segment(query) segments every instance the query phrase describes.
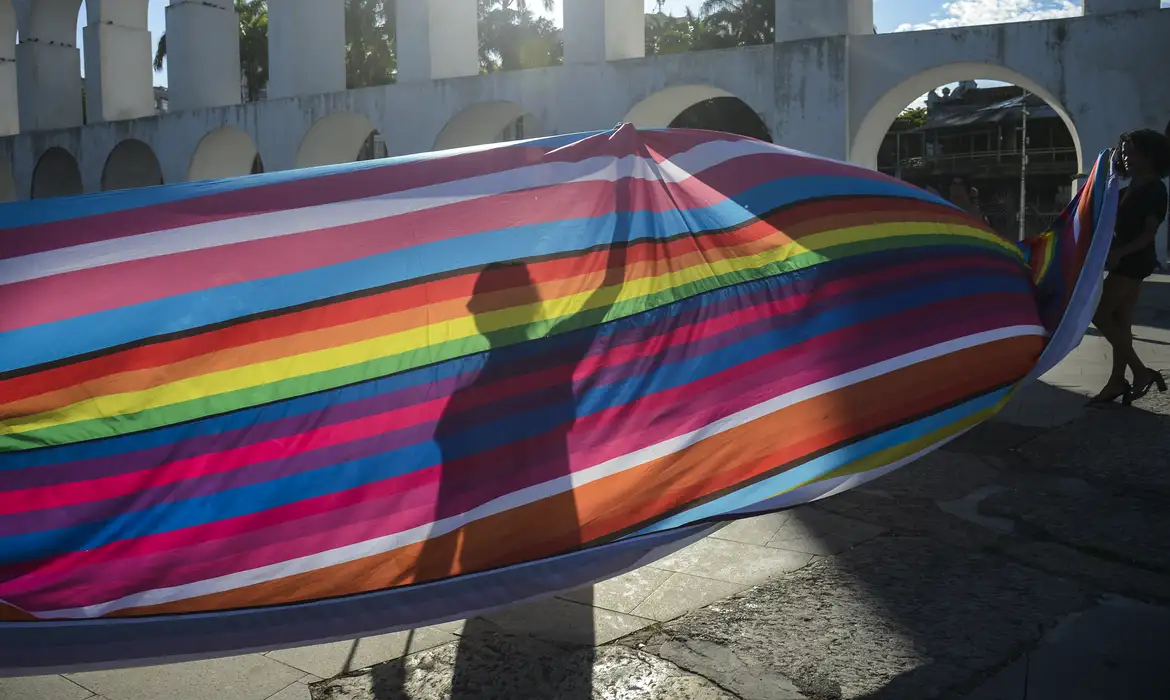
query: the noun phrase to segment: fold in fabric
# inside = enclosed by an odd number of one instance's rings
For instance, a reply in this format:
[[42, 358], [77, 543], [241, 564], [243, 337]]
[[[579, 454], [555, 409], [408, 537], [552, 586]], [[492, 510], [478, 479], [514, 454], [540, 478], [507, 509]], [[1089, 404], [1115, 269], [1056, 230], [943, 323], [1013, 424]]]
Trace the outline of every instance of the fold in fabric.
[[[614, 130], [317, 169], [0, 206], [0, 379], [0, 673], [13, 674], [197, 658], [421, 626], [584, 585], [653, 561], [728, 520], [830, 497], [918, 458], [995, 414], [1022, 384], [1052, 367], [1076, 346], [1089, 323], [1113, 226], [1118, 186], [1103, 153], [1071, 205], [1046, 233], [1017, 247], [940, 198], [872, 171], [729, 134], [686, 130], [639, 131], [626, 124]], [[35, 658], [42, 643], [62, 651], [51, 660]]]

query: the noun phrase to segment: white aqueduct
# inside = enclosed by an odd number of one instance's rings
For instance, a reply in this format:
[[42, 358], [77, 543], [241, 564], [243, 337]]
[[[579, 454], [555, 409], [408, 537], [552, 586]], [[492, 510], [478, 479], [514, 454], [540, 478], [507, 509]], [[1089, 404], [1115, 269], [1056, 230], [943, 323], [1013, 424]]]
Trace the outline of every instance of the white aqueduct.
[[[1084, 16], [1058, 20], [877, 35], [872, 33], [873, 0], [776, 0], [776, 39], [774, 45], [644, 57], [643, 0], [564, 0], [564, 66], [478, 75], [476, 0], [397, 0], [399, 82], [386, 87], [345, 90], [343, 0], [268, 0], [270, 55], [269, 99], [241, 105], [237, 21], [232, 0], [172, 0], [166, 9], [171, 112], [155, 116], [146, 0], [88, 0], [84, 58], [74, 44], [80, 0], [0, 0], [0, 31], [20, 41], [0, 44], [0, 199], [20, 199], [247, 174], [258, 154], [267, 171], [355, 160], [371, 132], [379, 131], [391, 155], [491, 142], [523, 115], [529, 136], [606, 128], [625, 120], [640, 126], [666, 126], [685, 109], [711, 97], [736, 96], [757, 112], [777, 143], [873, 167], [884, 132], [904, 106], [936, 86], [975, 77], [1014, 83], [1043, 97], [1057, 110], [1072, 131], [1082, 165], [1129, 128], [1164, 126], [1170, 117], [1170, 82], [1146, 76], [1156, 66], [1170, 66], [1170, 10], [1159, 10], [1159, 0], [1084, 0]], [[85, 58], [88, 124], [83, 125], [79, 71]]]

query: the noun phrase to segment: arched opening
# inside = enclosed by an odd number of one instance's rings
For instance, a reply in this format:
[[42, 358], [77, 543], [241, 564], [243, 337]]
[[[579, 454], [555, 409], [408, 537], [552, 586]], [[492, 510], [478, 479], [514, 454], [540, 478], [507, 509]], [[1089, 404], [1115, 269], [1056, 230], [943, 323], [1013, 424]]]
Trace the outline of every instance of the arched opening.
[[433, 149], [441, 150], [516, 140], [544, 135], [536, 117], [514, 103], [506, 101], [490, 101], [475, 104], [463, 110], [450, 119], [436, 138]]
[[768, 141], [773, 139], [765, 122], [755, 110], [741, 99], [723, 89], [707, 85], [680, 85], [666, 88], [642, 100], [627, 112], [625, 121], [641, 128], [660, 128], [664, 127], [702, 129], [727, 132]]
[[102, 174], [102, 191], [129, 189], [164, 184], [160, 165], [152, 149], [144, 142], [134, 139], [128, 139], [119, 143], [108, 156]]
[[208, 133], [200, 140], [192, 157], [188, 172], [188, 181], [198, 181], [233, 177], [264, 172], [256, 146], [248, 134], [233, 127], [224, 127]]
[[878, 102], [864, 119], [850, 149], [851, 160], [935, 192], [957, 204], [978, 213], [1000, 234], [1014, 238], [1042, 233], [1072, 197], [1072, 182], [1082, 168], [1080, 141], [1075, 128], [1062, 106], [1037, 84], [1000, 67], [990, 72], [976, 65], [962, 68], [950, 66], [925, 72], [901, 84]]
[[0, 202], [8, 202], [16, 200], [16, 184], [12, 172], [10, 163], [7, 158], [0, 158]]
[[299, 146], [294, 163], [294, 168], [303, 168], [328, 165], [386, 157], [387, 149], [378, 131], [365, 116], [351, 113], [335, 113], [319, 119], [304, 136]]
[[877, 168], [877, 156], [886, 134], [897, 117], [912, 103], [936, 88], [970, 80], [985, 80], [1015, 85], [1036, 95], [1045, 102], [1057, 113], [1068, 129], [1075, 144], [1078, 166], [1083, 166], [1080, 139], [1075, 126], [1064, 107], [1052, 93], [1028, 77], [1002, 66], [976, 63], [956, 63], [936, 67], [917, 74], [890, 90], [871, 108], [858, 126], [849, 148], [851, 162], [870, 168]]
[[81, 174], [76, 160], [71, 153], [61, 147], [53, 147], [44, 152], [39, 159], [33, 173], [30, 196], [33, 199], [78, 195], [83, 193]]

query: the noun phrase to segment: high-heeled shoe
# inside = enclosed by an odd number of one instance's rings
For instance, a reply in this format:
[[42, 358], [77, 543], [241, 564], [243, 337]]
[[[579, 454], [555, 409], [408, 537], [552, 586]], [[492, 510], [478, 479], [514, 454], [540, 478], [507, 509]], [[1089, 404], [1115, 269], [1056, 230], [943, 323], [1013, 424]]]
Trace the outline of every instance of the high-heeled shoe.
[[1121, 389], [1108, 393], [1103, 389], [1102, 392], [1090, 399], [1089, 404], [1094, 405], [1107, 404], [1114, 403], [1117, 399], [1121, 398], [1124, 404], [1128, 404], [1132, 402], [1132, 387], [1128, 382], [1124, 382]]
[[1158, 370], [1150, 370], [1146, 380], [1139, 383], [1136, 377], [1133, 387], [1127, 394], [1125, 398], [1124, 402], [1127, 406], [1134, 401], [1144, 397], [1156, 386], [1160, 393], [1165, 393], [1168, 389], [1167, 383], [1165, 378]]

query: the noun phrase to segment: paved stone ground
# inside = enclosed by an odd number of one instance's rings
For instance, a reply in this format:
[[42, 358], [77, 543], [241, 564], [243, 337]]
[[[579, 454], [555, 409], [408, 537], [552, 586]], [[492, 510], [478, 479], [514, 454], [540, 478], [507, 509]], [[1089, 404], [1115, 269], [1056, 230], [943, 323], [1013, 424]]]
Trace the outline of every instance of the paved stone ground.
[[[121, 671], [0, 680], [0, 700], [463, 700], [477, 699], [590, 700], [913, 700], [932, 698], [978, 700], [1151, 700], [1170, 696], [1170, 557], [1170, 396], [1150, 396], [1131, 408], [1085, 409], [1085, 397], [1104, 384], [1109, 371], [1104, 341], [1091, 335], [1070, 358], [997, 417], [941, 451], [864, 487], [793, 511], [737, 522], [665, 560], [592, 588], [469, 621], [354, 641], [217, 660]], [[1170, 370], [1170, 276], [1152, 279], [1139, 322], [1139, 350], [1152, 366]]]

